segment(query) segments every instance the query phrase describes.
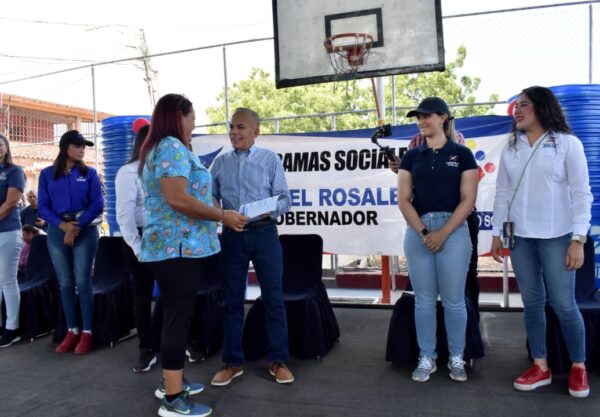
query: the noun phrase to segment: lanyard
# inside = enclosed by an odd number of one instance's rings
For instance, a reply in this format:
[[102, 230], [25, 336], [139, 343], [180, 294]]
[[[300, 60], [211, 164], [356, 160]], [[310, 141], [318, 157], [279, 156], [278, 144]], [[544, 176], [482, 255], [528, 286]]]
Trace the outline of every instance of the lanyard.
[[[529, 163], [537, 150], [549, 132], [545, 132], [538, 140], [533, 151], [530, 155], [524, 166], [512, 196], [508, 204], [507, 213], [507, 221], [510, 221], [510, 211], [516, 195], [518, 189], [524, 176], [525, 171]], [[515, 147], [517, 143], [515, 140]]]

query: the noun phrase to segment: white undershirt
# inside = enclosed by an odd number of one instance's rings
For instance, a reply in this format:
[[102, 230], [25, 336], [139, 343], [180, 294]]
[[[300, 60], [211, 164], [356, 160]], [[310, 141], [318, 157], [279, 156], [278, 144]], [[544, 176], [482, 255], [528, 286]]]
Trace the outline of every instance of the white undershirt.
[[144, 207], [144, 195], [141, 183], [138, 174], [138, 161], [124, 165], [120, 168], [115, 179], [116, 205], [116, 216], [120, 231], [125, 241], [132, 249], [137, 257], [141, 249], [141, 239], [138, 232], [138, 228], [144, 226], [146, 222]]

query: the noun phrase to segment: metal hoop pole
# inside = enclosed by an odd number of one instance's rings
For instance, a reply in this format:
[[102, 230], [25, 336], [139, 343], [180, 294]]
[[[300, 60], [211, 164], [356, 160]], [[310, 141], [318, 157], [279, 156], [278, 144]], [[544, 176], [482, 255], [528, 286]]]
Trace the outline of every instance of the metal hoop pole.
[[[382, 295], [381, 302], [383, 304], [391, 304], [391, 293], [390, 289], [391, 285], [390, 262], [390, 256], [381, 256], [381, 269], [382, 273], [381, 278]], [[374, 78], [371, 78], [372, 89], [375, 101], [376, 106], [376, 110], [378, 121], [378, 126], [381, 126], [385, 123], [381, 116], [381, 111], [379, 103], [377, 90]]]

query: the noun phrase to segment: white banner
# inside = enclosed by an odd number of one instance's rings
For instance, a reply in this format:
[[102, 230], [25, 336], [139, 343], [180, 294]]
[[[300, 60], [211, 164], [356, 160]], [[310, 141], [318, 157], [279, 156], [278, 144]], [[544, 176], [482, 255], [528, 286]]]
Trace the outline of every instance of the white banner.
[[[280, 234], [319, 234], [324, 239], [324, 252], [348, 255], [402, 255], [406, 223], [397, 206], [397, 176], [389, 170], [384, 154], [367, 138], [363, 138], [264, 135], [257, 138], [256, 145], [276, 151], [282, 159], [292, 199], [292, 209], [278, 220]], [[479, 254], [489, 251], [491, 240], [491, 221], [497, 169], [500, 153], [506, 139], [506, 135], [466, 138], [466, 144], [473, 152], [478, 163], [480, 180], [477, 201], [477, 208], [480, 219]], [[228, 137], [223, 135], [194, 137], [192, 144], [194, 152], [208, 165], [220, 154], [232, 150]], [[379, 139], [381, 145], [388, 146], [398, 154], [399, 149], [407, 146], [409, 140]]]

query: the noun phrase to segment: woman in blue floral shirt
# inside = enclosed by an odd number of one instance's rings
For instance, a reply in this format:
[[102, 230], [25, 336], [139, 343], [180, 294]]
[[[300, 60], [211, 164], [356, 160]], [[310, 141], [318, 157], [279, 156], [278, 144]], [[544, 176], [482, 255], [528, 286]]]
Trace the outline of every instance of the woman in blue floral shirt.
[[209, 406], [193, 403], [188, 396], [201, 392], [205, 387], [201, 384], [188, 383], [183, 377], [185, 349], [194, 308], [202, 259], [221, 251], [216, 229], [218, 221], [241, 232], [248, 219], [234, 211], [222, 209], [214, 204], [211, 187], [212, 179], [210, 173], [191, 151], [191, 137], [195, 124], [195, 113], [191, 102], [182, 95], [168, 94], [158, 101], [154, 110], [149, 132], [140, 152], [140, 167], [145, 197], [145, 207], [147, 222], [143, 233], [140, 260], [149, 263], [160, 289], [164, 315], [161, 343], [161, 358], [163, 370], [163, 377], [155, 395], [163, 400], [158, 415], [165, 416], [206, 416], [212, 411]]

